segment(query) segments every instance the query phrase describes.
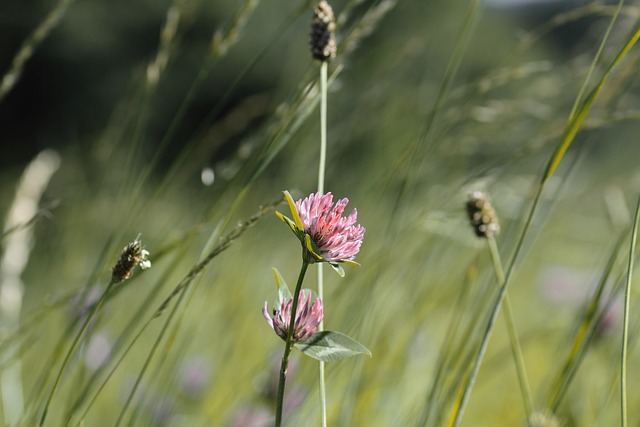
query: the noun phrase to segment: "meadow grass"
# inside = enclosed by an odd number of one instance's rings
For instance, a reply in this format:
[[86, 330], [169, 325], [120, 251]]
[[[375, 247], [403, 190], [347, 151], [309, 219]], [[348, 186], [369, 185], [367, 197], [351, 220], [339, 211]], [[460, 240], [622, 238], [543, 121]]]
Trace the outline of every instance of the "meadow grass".
[[[58, 168], [40, 184], [44, 193], [19, 190], [23, 163], [1, 171], [0, 209], [8, 214], [16, 200], [27, 199], [33, 208], [17, 221], [8, 219], [0, 239], [3, 257], [21, 246], [19, 269], [9, 262], [0, 264], [0, 342], [1, 418], [6, 425], [106, 425], [273, 426], [283, 345], [260, 314], [263, 304], [274, 300], [273, 266], [292, 284], [300, 268], [300, 244], [273, 211], [289, 214], [281, 192], [287, 189], [296, 201], [318, 190], [330, 191], [358, 209], [358, 222], [367, 229], [356, 267], [344, 265], [344, 279], [325, 266], [320, 293], [324, 301], [324, 327], [354, 336], [373, 353], [323, 365], [326, 398], [320, 398], [317, 362], [293, 350], [284, 395], [283, 426], [320, 426], [326, 402], [326, 426], [625, 426], [639, 423], [640, 392], [634, 380], [640, 367], [637, 342], [640, 331], [634, 265], [640, 171], [637, 164], [639, 2], [622, 1], [610, 6], [594, 4], [561, 12], [524, 31], [482, 1], [420, 2], [345, 0], [331, 4], [336, 14], [337, 56], [324, 66], [313, 61], [307, 47], [313, 4], [250, 0], [212, 5], [197, 1], [175, 0], [153, 6], [160, 17], [154, 48], [126, 72], [130, 80], [111, 96], [111, 113], [98, 132], [76, 135], [73, 143], [57, 144]], [[0, 103], [16, 95], [33, 56], [54, 47], [80, 26], [82, 2], [59, 1], [5, 67]], [[465, 211], [467, 196], [477, 189], [489, 194], [502, 231], [494, 236], [476, 236]], [[135, 267], [129, 279], [112, 282], [112, 270], [123, 248], [138, 237], [149, 254], [151, 269]], [[555, 36], [564, 29], [575, 40], [571, 48], [560, 49]], [[308, 274], [304, 288], [316, 289], [316, 274]]]

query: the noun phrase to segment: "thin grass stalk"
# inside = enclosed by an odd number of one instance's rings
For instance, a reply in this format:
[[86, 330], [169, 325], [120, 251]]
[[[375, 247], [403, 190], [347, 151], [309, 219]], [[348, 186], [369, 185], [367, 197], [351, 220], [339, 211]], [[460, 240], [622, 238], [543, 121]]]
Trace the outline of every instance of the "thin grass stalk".
[[459, 425], [480, 367], [481, 362], [487, 349], [489, 339], [491, 335], [499, 312], [511, 279], [517, 259], [524, 245], [524, 241], [533, 222], [533, 218], [539, 204], [544, 186], [543, 184], [538, 184], [537, 191], [533, 203], [531, 207], [522, 232], [516, 246], [515, 251], [498, 294], [494, 302], [488, 323], [486, 327], [480, 347], [472, 368], [471, 373], [462, 392], [454, 404], [454, 407], [447, 425], [455, 427]]
[[[176, 310], [182, 306], [186, 307], [176, 315], [177, 319], [174, 323], [173, 328], [169, 333], [163, 349], [160, 353], [158, 362], [156, 364], [154, 373], [151, 377], [156, 381], [160, 378], [162, 371], [164, 365], [171, 352], [171, 347], [173, 347], [181, 327], [183, 323], [184, 317], [187, 312], [186, 308], [191, 304], [200, 281], [198, 281], [193, 286], [184, 289], [179, 299], [176, 303]], [[140, 402], [134, 409], [128, 424], [130, 426], [136, 426], [144, 402]], [[146, 395], [147, 401], [150, 397]]]
[[75, 0], [60, 0], [47, 16], [34, 31], [25, 41], [13, 59], [10, 69], [4, 75], [0, 84], [0, 104], [7, 95], [8, 95], [20, 78], [27, 61], [31, 58], [36, 50], [58, 24], [69, 7]]
[[621, 11], [624, 1], [625, 0], [620, 0], [614, 14], [611, 19], [596, 53], [590, 65], [587, 75], [583, 81], [582, 85], [572, 107], [570, 118], [572, 118], [576, 112], [580, 102], [595, 68], [613, 27]]
[[70, 323], [57, 340], [53, 350], [47, 359], [45, 364], [37, 376], [31, 391], [27, 397], [26, 401], [29, 402], [25, 411], [26, 415], [25, 418], [31, 419], [33, 425], [35, 425], [38, 415], [40, 409], [39, 404], [44, 398], [46, 391], [46, 386], [52, 373], [50, 367], [56, 365], [62, 356], [65, 344], [73, 332], [77, 323], [75, 321]]
[[[470, 39], [479, 17], [484, 2], [480, 0], [473, 0], [469, 6], [462, 29], [459, 33], [454, 45], [452, 54], [448, 62], [432, 108], [429, 113], [424, 127], [417, 138], [407, 151], [408, 164], [406, 168], [407, 173], [401, 180], [401, 186], [398, 192], [391, 218], [397, 218], [397, 211], [407, 197], [410, 197], [416, 179], [415, 172], [423, 169], [419, 167], [420, 159], [420, 151], [422, 147], [429, 149], [431, 140], [430, 135], [441, 110], [445, 103], [451, 85], [456, 75], [465, 53]], [[391, 221], [390, 224], [399, 224], [403, 221]]]
[[[240, 82], [264, 57], [270, 53], [270, 49], [277, 45], [277, 40], [286, 35], [287, 28], [283, 27], [290, 27], [295, 20], [307, 8], [301, 8], [286, 17], [282, 24], [278, 28], [268, 39], [264, 47], [252, 57], [250, 61], [240, 72], [236, 74], [234, 80], [227, 86], [225, 91], [213, 107], [211, 113], [207, 115], [200, 126], [195, 133], [197, 135], [202, 135], [206, 128], [205, 124], [210, 122], [220, 114], [234, 90]], [[189, 154], [193, 151], [195, 138], [186, 144], [169, 167], [160, 184], [154, 193], [154, 195], [162, 194], [169, 184], [174, 181], [175, 177], [187, 159]]]
[[[436, 405], [436, 394], [444, 380], [443, 379], [447, 362], [451, 360], [451, 356], [454, 352], [453, 342], [461, 327], [463, 316], [459, 316], [453, 309], [444, 337], [449, 337], [440, 348], [436, 365], [436, 371], [431, 383], [424, 407], [417, 425], [422, 427], [434, 425], [437, 416], [433, 417], [430, 415], [439, 410], [440, 405]], [[456, 307], [465, 307], [467, 299], [470, 293], [467, 292], [473, 280], [465, 280], [464, 286], [459, 294], [455, 304]], [[470, 271], [471, 267], [467, 268], [467, 279], [471, 275]], [[433, 422], [428, 422], [433, 419]]]
[[178, 300], [174, 305], [170, 313], [167, 317], [157, 338], [152, 346], [143, 366], [138, 375], [130, 393], [121, 410], [118, 418], [115, 424], [115, 427], [119, 427], [124, 420], [124, 418], [135, 397], [144, 375], [148, 369], [155, 354], [176, 313], [179, 306], [186, 294], [188, 287], [183, 287], [179, 295]]
[[[189, 87], [176, 113], [171, 121], [167, 130], [154, 150], [153, 156], [136, 181], [132, 193], [132, 200], [138, 200], [144, 186], [148, 181], [152, 172], [159, 162], [167, 146], [176, 133], [179, 125], [186, 114], [191, 101], [206, 81], [214, 67], [227, 53], [230, 47], [236, 44], [242, 31], [258, 4], [258, 0], [246, 0], [236, 12], [226, 33], [218, 32], [213, 36], [211, 53], [204, 61], [192, 83]], [[177, 170], [178, 162], [174, 162], [172, 168], [155, 191], [154, 196], [160, 194], [170, 182]], [[180, 165], [184, 160], [183, 156], [179, 160]], [[145, 98], [148, 92], [145, 88]]]
[[[324, 194], [325, 171], [326, 165], [327, 135], [327, 77], [328, 61], [322, 61], [320, 69], [320, 77], [321, 99], [320, 114], [321, 118], [320, 129], [321, 136], [320, 149], [318, 180], [318, 193]], [[325, 366], [323, 361], [319, 361], [319, 391], [321, 418], [321, 426], [326, 427], [327, 423], [326, 406]], [[324, 302], [323, 289], [323, 263], [318, 263], [317, 272], [317, 292], [320, 299]], [[317, 330], [322, 331], [325, 329], [323, 319], [319, 324]]]
[[[598, 406], [601, 408], [592, 425], [592, 427], [597, 427], [604, 424], [603, 417], [605, 413], [604, 409], [608, 407], [609, 403], [616, 394], [616, 390], [619, 386], [620, 380], [619, 376], [620, 372], [620, 368], [618, 366], [618, 360], [612, 362], [609, 371], [612, 374], [606, 375], [607, 378], [611, 378], [610, 385], [606, 387], [607, 393], [602, 395], [602, 402]], [[630, 328], [629, 343], [632, 348], [637, 343], [638, 335], [640, 328], [640, 319], [636, 317], [634, 325]]]
[[627, 427], [628, 423], [627, 404], [627, 380], [626, 382], [627, 370], [628, 338], [631, 284], [633, 273], [633, 266], [635, 258], [637, 230], [640, 219], [640, 198], [639, 196], [636, 208], [635, 218], [632, 231], [627, 272], [627, 279], [625, 289], [625, 295], [623, 321], [622, 348], [621, 355], [620, 381], [621, 397], [621, 427]]
[[[150, 290], [143, 302], [139, 304], [138, 309], [134, 310], [134, 314], [122, 330], [112, 348], [112, 354], [117, 354], [124, 345], [135, 330], [137, 325], [143, 324], [144, 315], [146, 312], [145, 308], [150, 307], [153, 301], [161, 287], [163, 279]], [[70, 425], [76, 413], [80, 411], [82, 404], [86, 402], [100, 376], [107, 369], [107, 364], [101, 367], [93, 374], [80, 391], [70, 410], [67, 413], [65, 425]], [[88, 412], [98, 396], [126, 355], [133, 345], [155, 317], [152, 317], [145, 322], [140, 330], [132, 341], [103, 381], [98, 387], [81, 416], [81, 420], [85, 418]], [[176, 266], [179, 260], [183, 258], [185, 254], [184, 252], [165, 270], [168, 272]], [[154, 259], [157, 260], [159, 251], [154, 251]], [[165, 273], [162, 277], [166, 277], [167, 273]], [[112, 294], [116, 294], [115, 290]]]
[[[314, 86], [308, 85], [306, 89], [302, 92], [296, 100], [294, 106], [288, 109], [293, 112], [287, 112], [282, 125], [269, 139], [264, 150], [260, 155], [258, 162], [245, 180], [243, 185], [248, 185], [254, 182], [289, 141], [315, 109], [318, 103], [321, 101], [318, 92], [314, 90]], [[328, 78], [328, 85], [331, 85], [334, 80], [340, 75], [343, 67], [337, 66]]]
[[[27, 417], [32, 418], [34, 424], [37, 416], [38, 409], [34, 403], [40, 401], [43, 394], [46, 390], [46, 384], [52, 372], [49, 367], [55, 365], [61, 356], [66, 340], [70, 337], [81, 318], [75, 318], [69, 323], [59, 338], [54, 348], [37, 378], [27, 401], [31, 402], [27, 411]], [[83, 301], [86, 296], [90, 285], [97, 282], [108, 253], [112, 242], [110, 238], [104, 246], [101, 254], [92, 270], [91, 274], [85, 285], [79, 290], [75, 290], [55, 300], [50, 303], [51, 309], [65, 303], [74, 298], [79, 298]], [[46, 315], [46, 311], [36, 316], [38, 317]], [[38, 323], [33, 318], [34, 326]], [[110, 293], [109, 297], [113, 296]]]
[[[532, 30], [526, 33], [521, 39], [517, 48], [519, 52], [529, 51], [535, 43], [553, 31], [559, 28], [586, 18], [601, 16], [614, 16], [617, 12], [618, 6], [603, 4], [599, 4], [594, 2], [580, 7], [572, 8], [566, 12], [563, 12], [555, 15]], [[638, 18], [638, 8], [634, 6], [626, 6], [619, 12], [627, 17]]]
[[47, 399], [39, 422], [39, 426], [43, 425], [46, 419], [47, 413], [54, 396], [60, 384], [63, 375], [74, 351], [79, 343], [81, 338], [105, 300], [115, 282], [113, 278], [100, 298], [90, 311], [77, 334], [76, 334], [72, 343], [66, 354]]
[[[282, 418], [284, 403], [284, 394], [289, 357], [293, 344], [293, 333], [295, 328], [296, 318], [299, 296], [304, 278], [310, 261], [306, 259], [306, 253], [303, 256], [302, 266], [299, 274], [293, 298], [290, 318], [286, 341], [280, 369], [279, 380], [276, 404], [275, 427], [281, 427], [282, 423]], [[302, 250], [306, 251], [306, 248]]]
[[553, 383], [551, 396], [547, 404], [547, 409], [552, 413], [556, 412], [561, 402], [561, 401], [586, 353], [586, 351], [593, 338], [598, 320], [597, 314], [604, 291], [605, 286], [609, 279], [616, 263], [617, 257], [624, 241], [625, 233], [621, 233], [608, 260], [601, 278], [581, 321], [577, 328], [574, 339], [561, 370]]
[[[242, 223], [237, 226], [222, 239], [221, 239], [216, 247], [211, 250], [205, 258], [193, 267], [187, 275], [172, 291], [150, 318], [150, 320], [161, 315], [167, 308], [174, 297], [179, 296], [179, 299], [173, 307], [154, 344], [146, 359], [142, 369], [139, 374], [135, 384], [116, 422], [116, 426], [121, 425], [125, 414], [146, 371], [174, 317], [189, 287], [197, 277], [214, 258], [229, 247], [233, 241], [241, 236], [247, 229], [253, 225], [267, 213], [274, 209], [276, 204], [280, 203], [280, 198], [277, 202], [273, 202], [266, 206], [260, 208], [258, 212]], [[219, 229], [217, 228], [206, 245], [208, 249]], [[223, 222], [225, 224], [228, 222], [231, 210]]]
[[605, 71], [599, 81], [586, 98], [581, 102], [579, 107], [570, 117], [562, 135], [561, 140], [549, 162], [542, 178], [542, 184], [553, 175], [561, 160], [571, 144], [582, 125], [595, 100], [604, 86], [607, 79], [617, 64], [623, 59], [640, 37], [640, 28], [637, 28], [632, 34]]
[[320, 68], [320, 85], [321, 99], [320, 114], [321, 118], [320, 129], [321, 138], [320, 143], [319, 171], [318, 172], [318, 190], [320, 193], [324, 193], [327, 145], [327, 75], [328, 63], [327, 61], [323, 61]]
[[[519, 384], [520, 386], [527, 419], [529, 419], [533, 411], [533, 400], [529, 383], [521, 345], [515, 324], [510, 299], [508, 293], [505, 293], [504, 302], [504, 309], [503, 313], [510, 340], [511, 348], [516, 366]], [[505, 278], [500, 255], [494, 236], [487, 236], [487, 242], [488, 246], [498, 284], [504, 283]]]

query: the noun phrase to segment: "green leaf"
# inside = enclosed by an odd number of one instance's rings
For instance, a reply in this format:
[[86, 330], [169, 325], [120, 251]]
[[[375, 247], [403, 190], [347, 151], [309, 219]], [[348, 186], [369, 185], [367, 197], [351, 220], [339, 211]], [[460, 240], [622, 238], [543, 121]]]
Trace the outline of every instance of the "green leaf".
[[284, 300], [291, 299], [292, 295], [286, 283], [277, 269], [273, 268], [274, 273], [278, 292], [277, 298], [274, 307], [279, 307]]
[[321, 331], [314, 334], [306, 341], [295, 343], [293, 346], [306, 355], [319, 361], [328, 362], [336, 361], [362, 354], [367, 354], [371, 357], [371, 352], [362, 344], [350, 337], [342, 333], [333, 331]]
[[329, 263], [330, 266], [343, 278], [345, 277], [345, 273], [344, 270], [339, 264], [335, 263]]

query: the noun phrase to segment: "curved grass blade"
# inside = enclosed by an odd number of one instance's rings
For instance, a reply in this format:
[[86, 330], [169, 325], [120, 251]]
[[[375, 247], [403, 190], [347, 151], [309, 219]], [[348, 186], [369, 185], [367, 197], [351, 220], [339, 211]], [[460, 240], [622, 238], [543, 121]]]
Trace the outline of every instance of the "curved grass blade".
[[640, 37], [640, 27], [635, 31], [620, 50], [616, 56], [606, 69], [599, 81], [586, 98], [581, 103], [569, 120], [563, 132], [561, 139], [554, 152], [547, 166], [541, 181], [543, 183], [553, 175], [564, 155], [575, 138], [594, 102], [604, 86], [609, 76], [618, 63], [623, 59]]

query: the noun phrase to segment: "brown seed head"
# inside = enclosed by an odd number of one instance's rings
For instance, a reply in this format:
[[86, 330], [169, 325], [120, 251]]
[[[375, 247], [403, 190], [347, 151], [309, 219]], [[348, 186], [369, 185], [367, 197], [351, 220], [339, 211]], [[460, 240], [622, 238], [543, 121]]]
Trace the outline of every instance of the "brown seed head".
[[113, 283], [118, 283], [130, 278], [135, 267], [140, 264], [142, 268], [146, 268], [150, 267], [150, 263], [147, 259], [148, 252], [142, 248], [141, 240], [136, 239], [123, 248], [121, 255], [112, 270], [112, 279]]
[[497, 216], [486, 194], [479, 191], [475, 191], [470, 195], [466, 205], [466, 209], [472, 226], [475, 232], [478, 237], [492, 237], [500, 233], [500, 227]]
[[322, 0], [314, 9], [314, 15], [311, 28], [311, 38], [310, 45], [313, 58], [325, 62], [327, 62], [335, 58], [336, 54], [335, 27], [335, 17], [332, 8], [326, 1]]

